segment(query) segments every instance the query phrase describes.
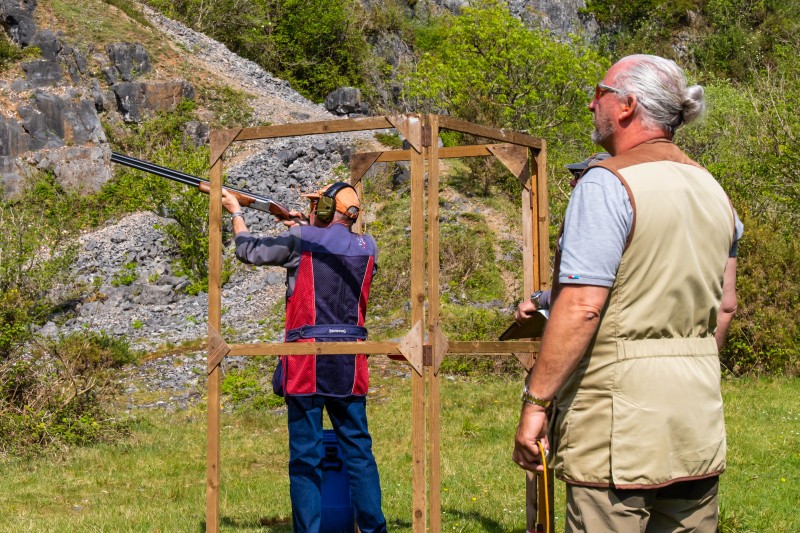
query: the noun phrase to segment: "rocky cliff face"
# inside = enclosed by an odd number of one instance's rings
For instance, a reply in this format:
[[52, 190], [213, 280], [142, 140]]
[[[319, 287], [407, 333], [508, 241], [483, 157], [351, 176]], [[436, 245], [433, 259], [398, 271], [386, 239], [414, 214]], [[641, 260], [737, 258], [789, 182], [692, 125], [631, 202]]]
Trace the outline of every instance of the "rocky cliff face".
[[[590, 38], [594, 37], [598, 31], [598, 27], [593, 17], [580, 14], [580, 10], [586, 7], [586, 0], [506, 0], [510, 12], [529, 26], [533, 28], [541, 28], [552, 32], [556, 35], [583, 34]], [[470, 0], [435, 0], [434, 4], [456, 13], [465, 6], [469, 5]]]
[[[142, 43], [117, 42], [103, 47], [89, 46], [90, 54], [80, 54], [65, 35], [49, 30], [37, 30], [26, 42], [41, 49], [41, 58], [0, 80], [0, 171], [6, 192], [12, 193], [26, 175], [41, 169], [51, 170], [63, 187], [87, 191], [95, 190], [111, 177], [110, 151], [102, 127], [104, 123], [139, 122], [156, 111], [171, 109], [184, 98], [192, 98], [196, 89], [188, 80], [153, 76], [159, 69]], [[126, 337], [135, 348], [150, 349], [206, 336], [207, 294], [189, 295], [183, 290], [189, 282], [171, 270], [175, 255], [162, 228], [173, 221], [148, 212], [136, 213], [80, 237], [78, 258], [72, 269], [75, 287], [84, 287], [84, 297], [65, 306], [67, 313], [45, 324], [38, 332], [46, 336], [64, 335], [88, 329]], [[305, 208], [298, 195], [335, 178], [335, 169], [346, 164], [356, 141], [367, 142], [369, 134], [336, 134], [253, 142], [226, 167], [229, 185], [250, 189], [295, 208]], [[173, 43], [177, 60], [191, 65], [200, 76], [248, 93], [256, 123], [282, 123], [336, 118], [322, 106], [312, 103], [250, 61], [238, 57], [221, 44], [144, 7], [144, 13], [165, 41]], [[228, 310], [223, 318], [232, 339], [255, 342], [264, 336], [263, 320], [283, 297], [285, 274], [281, 269], [252, 269], [241, 266], [223, 290], [223, 307]], [[259, 211], [245, 210], [246, 222], [255, 233], [276, 233], [283, 227]], [[194, 124], [196, 142], [208, 142], [208, 125]]]

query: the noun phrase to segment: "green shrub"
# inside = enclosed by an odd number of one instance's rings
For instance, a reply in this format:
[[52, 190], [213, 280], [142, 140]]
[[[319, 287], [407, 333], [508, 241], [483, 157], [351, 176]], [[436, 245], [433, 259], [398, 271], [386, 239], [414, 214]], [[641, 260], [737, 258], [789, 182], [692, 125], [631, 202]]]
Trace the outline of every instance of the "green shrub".
[[[547, 139], [550, 164], [556, 167], [583, 157], [592, 150], [588, 135], [592, 128], [591, 115], [586, 108], [594, 85], [603, 76], [608, 64], [595, 50], [579, 41], [558, 42], [545, 32], [530, 30], [510, 14], [505, 4], [495, 0], [482, 0], [462, 9], [460, 16], [446, 17], [430, 30], [434, 37], [422, 40], [424, 52], [413, 70], [402, 73], [403, 98], [417, 110], [447, 114], [483, 125], [520, 131]], [[498, 172], [491, 162], [477, 160], [470, 163], [474, 180], [481, 183], [483, 194], [488, 194], [489, 188], [486, 184], [500, 180], [501, 190], [512, 196], [518, 195], [519, 187], [517, 179], [507, 179], [508, 171]]]
[[119, 271], [115, 273], [111, 281], [111, 285], [116, 286], [125, 286], [130, 285], [138, 279], [137, 268], [137, 263], [133, 261], [124, 264]]
[[230, 50], [257, 63], [280, 78], [290, 81], [293, 87], [306, 97], [319, 102], [331, 91], [342, 85], [362, 86], [365, 77], [362, 71], [366, 52], [369, 48], [361, 32], [359, 22], [364, 17], [362, 4], [354, 0], [339, 2], [329, 2], [322, 0], [226, 0], [210, 3], [199, 0], [150, 0], [149, 3], [166, 14], [226, 44]]
[[118, 391], [114, 370], [136, 360], [126, 341], [110, 337], [103, 333], [87, 333], [69, 335], [57, 340], [40, 339], [27, 354], [18, 349], [0, 368], [0, 453], [19, 455], [32, 455], [56, 445], [83, 445], [115, 439], [126, 432], [125, 423], [109, 415], [109, 401]]
[[224, 396], [223, 401], [227, 403], [232, 403], [236, 409], [247, 409], [256, 410], [271, 409], [282, 406], [284, 402], [283, 398], [272, 393], [271, 376], [276, 363], [274, 359], [270, 365], [250, 364], [244, 368], [235, 368], [226, 372], [221, 385], [221, 391]]
[[800, 375], [800, 324], [795, 313], [800, 306], [800, 295], [793, 280], [787, 280], [787, 273], [800, 272], [800, 246], [794, 234], [789, 234], [772, 222], [745, 217], [746, 232], [740, 246], [737, 268], [738, 311], [732, 323], [727, 344], [721, 355], [723, 362], [728, 369], [736, 374], [753, 373], [781, 373], [791, 375]]
[[4, 31], [0, 31], [0, 73], [13, 63], [20, 60], [24, 55], [21, 49], [11, 42]]

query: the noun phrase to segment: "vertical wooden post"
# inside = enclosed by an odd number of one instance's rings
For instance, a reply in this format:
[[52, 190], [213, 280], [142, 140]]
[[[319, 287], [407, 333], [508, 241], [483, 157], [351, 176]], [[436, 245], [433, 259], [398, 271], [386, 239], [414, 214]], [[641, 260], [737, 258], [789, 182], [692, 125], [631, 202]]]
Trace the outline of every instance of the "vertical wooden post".
[[549, 219], [547, 173], [547, 162], [546, 141], [542, 139], [542, 146], [535, 158], [536, 164], [534, 168], [535, 179], [532, 179], [531, 185], [537, 193], [536, 200], [537, 242], [538, 272], [539, 284], [534, 286], [541, 290], [551, 286], [550, 279], [549, 229]]
[[363, 234], [364, 230], [364, 226], [363, 222], [364, 216], [364, 205], [363, 186], [363, 182], [361, 179], [355, 180], [354, 176], [355, 172], [351, 170], [351, 178], [350, 182], [356, 190], [361, 203], [361, 208], [357, 220], [353, 223], [352, 230], [354, 233]]
[[[215, 161], [211, 161], [210, 182], [211, 180], [209, 219], [208, 297], [209, 361], [211, 356], [211, 328], [218, 332], [221, 328], [221, 273], [222, 237], [221, 233], [222, 215], [221, 211], [222, 167], [222, 160], [220, 156]], [[217, 533], [219, 526], [220, 449], [220, 397], [221, 375], [220, 366], [216, 365], [208, 374], [207, 389], [207, 476], [206, 499], [206, 531]], [[211, 136], [211, 154], [219, 153], [219, 147], [215, 146], [215, 137]]]
[[522, 235], [523, 253], [523, 290], [522, 299], [527, 298], [533, 291], [533, 287], [538, 287], [540, 283], [539, 274], [539, 269], [535, 268], [538, 256], [538, 228], [534, 222], [534, 209], [536, 208], [538, 196], [537, 191], [537, 182], [531, 178], [532, 163], [530, 159], [526, 169], [528, 178], [521, 194]]
[[428, 115], [427, 120], [426, 136], [430, 141], [427, 149], [428, 171], [428, 208], [427, 219], [428, 225], [427, 252], [428, 284], [428, 338], [432, 348], [432, 365], [425, 368], [428, 378], [428, 411], [430, 518], [429, 532], [434, 533], [441, 533], [440, 428], [440, 380], [435, 363], [438, 359], [435, 351], [439, 348], [435, 341], [440, 328], [440, 301], [439, 226], [439, 162], [438, 145], [439, 123], [437, 115]]
[[[412, 146], [410, 159], [411, 175], [411, 305], [411, 326], [422, 323], [420, 344], [424, 343], [425, 263], [424, 176], [424, 155], [415, 147], [421, 147], [421, 127], [407, 127], [406, 131], [418, 138], [409, 140]], [[413, 515], [412, 524], [414, 533], [425, 533], [426, 527], [425, 431], [425, 376], [412, 369], [412, 461]], [[415, 115], [407, 115], [406, 121], [420, 121], [419, 117]]]

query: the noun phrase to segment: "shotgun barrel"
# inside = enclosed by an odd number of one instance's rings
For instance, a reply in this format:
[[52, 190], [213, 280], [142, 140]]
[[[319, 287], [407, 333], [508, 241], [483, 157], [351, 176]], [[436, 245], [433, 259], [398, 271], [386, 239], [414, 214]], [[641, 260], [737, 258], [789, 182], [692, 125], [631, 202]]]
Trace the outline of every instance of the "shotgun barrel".
[[[211, 186], [210, 182], [201, 178], [139, 159], [117, 152], [112, 152], [111, 161], [115, 163], [163, 177], [180, 183], [196, 187], [202, 192], [209, 194]], [[288, 208], [281, 204], [263, 196], [241, 189], [226, 186], [223, 188], [235, 196], [241, 205], [247, 207], [270, 213], [280, 219], [289, 220], [294, 220], [300, 224], [301, 220], [296, 217], [290, 217]]]

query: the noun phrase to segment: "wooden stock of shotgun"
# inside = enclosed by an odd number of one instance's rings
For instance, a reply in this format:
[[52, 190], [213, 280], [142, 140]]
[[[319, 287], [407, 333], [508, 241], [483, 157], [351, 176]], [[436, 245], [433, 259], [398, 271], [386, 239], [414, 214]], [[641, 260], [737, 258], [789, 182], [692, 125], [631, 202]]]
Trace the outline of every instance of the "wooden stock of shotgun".
[[[151, 173], [181, 183], [197, 187], [202, 193], [209, 194], [211, 187], [211, 183], [198, 177], [155, 164], [116, 152], [112, 152], [111, 162], [121, 164], [142, 171]], [[287, 207], [280, 203], [260, 195], [248, 191], [225, 186], [224, 188], [237, 199], [240, 205], [272, 214], [277, 218], [283, 220], [292, 220], [298, 223], [304, 222], [299, 218], [291, 216]]]

